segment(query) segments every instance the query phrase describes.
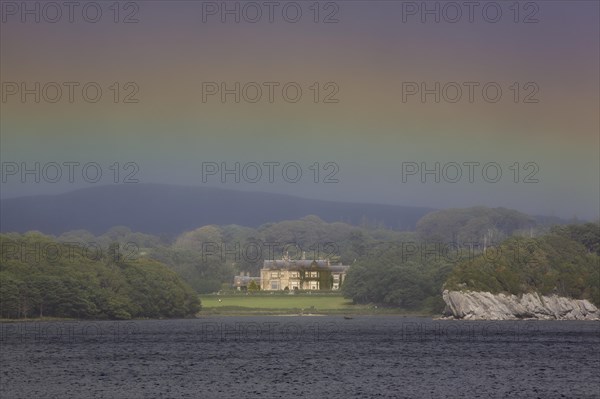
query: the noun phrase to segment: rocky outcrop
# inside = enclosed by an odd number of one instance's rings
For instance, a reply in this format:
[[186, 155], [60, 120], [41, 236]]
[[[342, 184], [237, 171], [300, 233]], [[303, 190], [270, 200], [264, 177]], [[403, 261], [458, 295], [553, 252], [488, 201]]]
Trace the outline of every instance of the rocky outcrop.
[[527, 319], [560, 320], [600, 320], [600, 310], [587, 300], [579, 300], [556, 296], [542, 296], [536, 293], [530, 293], [519, 296], [500, 294], [493, 294], [488, 292], [456, 291], [444, 290], [443, 299], [447, 305], [443, 315], [458, 319], [483, 320], [504, 320]]

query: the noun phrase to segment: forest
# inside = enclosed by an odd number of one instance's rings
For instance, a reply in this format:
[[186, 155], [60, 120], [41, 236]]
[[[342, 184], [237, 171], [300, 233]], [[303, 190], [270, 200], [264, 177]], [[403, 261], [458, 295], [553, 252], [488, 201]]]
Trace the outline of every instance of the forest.
[[398, 231], [367, 223], [358, 226], [340, 222], [328, 223], [313, 215], [299, 219], [264, 224], [256, 229], [237, 225], [207, 225], [173, 236], [158, 236], [132, 231], [126, 226], [117, 226], [98, 236], [84, 230], [74, 230], [57, 236], [45, 235], [39, 232], [0, 234], [0, 318], [59, 317], [113, 319], [192, 317], [202, 309], [197, 295], [230, 290], [233, 276], [241, 272], [258, 276], [264, 259], [277, 259], [286, 254], [292, 258], [325, 258], [351, 267], [341, 287], [343, 295], [358, 304], [374, 304], [433, 314], [443, 310], [442, 289], [480, 290], [518, 294], [532, 291], [589, 299], [600, 306], [599, 288], [600, 228], [598, 223], [555, 224], [542, 222], [517, 211], [501, 208], [474, 207], [431, 212], [418, 221], [413, 231]]
[[125, 260], [117, 242], [104, 248], [97, 246], [92, 250], [58, 241], [51, 237], [34, 232], [23, 234], [0, 234], [1, 249], [0, 278], [0, 317], [7, 318], [58, 317], [84, 319], [118, 319], [192, 317], [201, 309], [197, 293], [175, 272], [159, 262], [146, 258], [130, 261]]

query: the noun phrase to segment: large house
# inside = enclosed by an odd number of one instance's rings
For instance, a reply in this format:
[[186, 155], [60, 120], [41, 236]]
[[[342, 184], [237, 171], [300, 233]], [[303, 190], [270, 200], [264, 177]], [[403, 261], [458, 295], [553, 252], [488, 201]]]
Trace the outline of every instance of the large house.
[[281, 260], [265, 260], [260, 273], [260, 286], [261, 290], [269, 290], [273, 291], [282, 290], [339, 290], [342, 284], [349, 266], [340, 264], [336, 265], [331, 265], [329, 260], [308, 260], [304, 259], [296, 260], [292, 260], [288, 256], [284, 256]]

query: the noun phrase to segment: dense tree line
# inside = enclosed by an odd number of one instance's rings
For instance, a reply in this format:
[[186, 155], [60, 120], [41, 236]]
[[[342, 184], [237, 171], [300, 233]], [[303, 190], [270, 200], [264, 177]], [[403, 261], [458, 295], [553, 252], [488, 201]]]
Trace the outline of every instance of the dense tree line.
[[196, 293], [181, 277], [161, 263], [146, 257], [126, 260], [118, 243], [103, 247], [94, 247], [93, 252], [87, 247], [63, 243], [39, 233], [31, 232], [23, 235], [15, 234], [0, 235], [0, 316], [6, 318], [21, 318], [51, 316], [55, 317], [111, 319], [188, 317], [196, 314], [200, 309], [200, 302]]
[[481, 291], [486, 291], [494, 293], [503, 292], [517, 295], [528, 292], [537, 292], [541, 294], [553, 294], [578, 299], [588, 299], [600, 307], [600, 257], [598, 251], [599, 240], [598, 235], [599, 224], [590, 223], [585, 225], [572, 225], [554, 228], [551, 233], [536, 238], [510, 237], [491, 253], [481, 255], [470, 261], [461, 263], [454, 269], [445, 285], [447, 289]]
[[590, 253], [594, 253], [600, 257], [600, 222], [597, 223], [574, 224], [568, 225], [561, 225], [553, 226], [551, 230], [552, 233], [569, 237], [570, 239], [583, 245]]
[[[194, 293], [211, 293], [230, 285], [235, 274], [245, 271], [257, 277], [265, 259], [279, 259], [286, 251], [293, 258], [324, 258], [352, 266], [342, 287], [345, 295], [356, 302], [437, 311], [443, 307], [440, 294], [443, 286], [495, 290], [519, 293], [522, 278], [537, 282], [536, 277], [515, 273], [519, 266], [511, 264], [508, 258], [499, 262], [497, 271], [482, 260], [482, 249], [505, 241], [502, 253], [517, 245], [527, 247], [526, 242], [545, 243], [553, 236], [569, 242], [563, 254], [548, 251], [546, 256], [554, 262], [564, 262], [560, 268], [552, 266], [553, 273], [561, 269], [557, 292], [578, 296], [594, 297], [594, 291], [585, 285], [594, 277], [589, 265], [600, 250], [598, 224], [555, 226], [548, 237], [536, 237], [542, 230], [531, 217], [512, 210], [477, 207], [433, 212], [420, 219], [416, 231], [401, 232], [374, 226], [355, 226], [342, 222], [328, 223], [315, 216], [308, 216], [301, 219], [265, 224], [256, 229], [236, 225], [202, 226], [174, 237], [157, 236], [131, 231], [128, 227], [117, 226], [98, 237], [84, 230], [71, 231], [55, 238], [37, 233], [2, 235], [3, 242], [23, 242], [28, 247], [50, 243], [62, 246], [63, 250], [74, 243], [103, 250], [101, 258], [75, 250], [75, 258], [43, 263], [11, 255], [12, 247], [7, 247], [0, 262], [0, 295], [3, 317], [50, 316], [126, 318], [133, 317], [179, 317], [194, 314], [198, 307]], [[469, 245], [476, 243], [467, 261], [444, 255], [438, 244]], [[578, 278], [568, 277], [569, 261]], [[553, 289], [545, 277], [544, 292]]]
[[459, 209], [447, 209], [429, 213], [417, 222], [416, 231], [420, 238], [424, 240], [435, 241], [470, 242], [499, 242], [516, 233], [531, 234], [537, 224], [534, 218], [515, 210], [502, 208], [472, 207]]
[[449, 247], [429, 245], [424, 241], [409, 251], [407, 247], [400, 244], [383, 246], [379, 249], [380, 256], [363, 258], [351, 267], [342, 289], [343, 293], [357, 303], [371, 303], [413, 309], [442, 311], [441, 293], [442, 289], [500, 292], [515, 294], [535, 292], [589, 300], [600, 307], [600, 257], [598, 253], [600, 225], [595, 222], [581, 225], [556, 226], [551, 232], [542, 236], [530, 238], [517, 235], [509, 237], [499, 245], [468, 251], [461, 257], [452, 256], [443, 250]]
[[414, 239], [413, 233], [403, 233], [390, 230], [370, 230], [343, 223], [327, 223], [315, 216], [308, 216], [298, 220], [265, 224], [257, 229], [235, 225], [219, 226], [204, 226], [180, 235], [172, 243], [148, 249], [149, 256], [167, 265], [178, 273], [199, 293], [208, 293], [220, 290], [223, 285], [231, 284], [233, 276], [240, 272], [247, 272], [257, 277], [265, 259], [279, 259], [286, 253], [293, 259], [300, 259], [303, 255], [308, 259], [320, 258], [329, 259], [335, 263], [352, 264], [356, 259], [373, 254], [374, 244], [383, 241], [396, 241]]
[[387, 243], [378, 247], [379, 256], [361, 258], [351, 267], [342, 287], [343, 294], [357, 303], [371, 303], [384, 306], [392, 306], [412, 310], [424, 310], [432, 312], [440, 312], [443, 308], [443, 301], [441, 300], [440, 289], [455, 264], [449, 257], [445, 257], [436, 252], [439, 248], [433, 247], [428, 249], [426, 244], [410, 247], [401, 243]]

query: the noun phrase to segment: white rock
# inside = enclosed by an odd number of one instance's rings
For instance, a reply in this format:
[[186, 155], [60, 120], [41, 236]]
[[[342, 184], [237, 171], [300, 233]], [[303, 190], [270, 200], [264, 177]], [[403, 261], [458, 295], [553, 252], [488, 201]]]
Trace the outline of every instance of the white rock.
[[476, 320], [511, 320], [527, 318], [539, 319], [576, 320], [600, 320], [600, 310], [587, 300], [578, 300], [555, 295], [547, 296], [541, 296], [537, 293], [528, 293], [520, 296], [500, 294], [492, 294], [488, 292], [458, 291], [452, 291], [444, 290], [443, 299], [446, 304], [445, 315], [459, 319]]

